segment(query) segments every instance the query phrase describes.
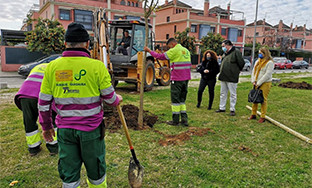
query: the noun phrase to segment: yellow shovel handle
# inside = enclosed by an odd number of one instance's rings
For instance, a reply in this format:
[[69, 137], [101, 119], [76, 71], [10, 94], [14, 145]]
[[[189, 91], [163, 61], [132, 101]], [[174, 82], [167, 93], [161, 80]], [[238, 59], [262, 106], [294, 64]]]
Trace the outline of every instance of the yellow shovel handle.
[[126, 139], [127, 138], [130, 149], [133, 149], [133, 147], [130, 137], [129, 133], [125, 119], [124, 115], [121, 109], [120, 105], [118, 105], [117, 108], [118, 113], [120, 117], [122, 125], [126, 135]]

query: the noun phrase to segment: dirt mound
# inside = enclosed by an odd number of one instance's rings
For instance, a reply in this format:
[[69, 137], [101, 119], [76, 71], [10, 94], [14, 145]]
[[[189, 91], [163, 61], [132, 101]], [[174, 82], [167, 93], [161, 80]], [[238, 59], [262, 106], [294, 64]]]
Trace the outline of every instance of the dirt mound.
[[185, 142], [183, 141], [190, 140], [191, 138], [191, 136], [203, 136], [209, 133], [209, 132], [215, 134], [215, 133], [216, 132], [209, 128], [202, 128], [194, 127], [190, 127], [188, 131], [175, 135], [168, 135], [161, 132], [157, 130], [154, 130], [154, 132], [158, 133], [164, 136], [166, 138], [159, 140], [159, 144], [162, 146], [175, 145], [183, 144]]
[[[141, 130], [152, 127], [157, 122], [158, 118], [159, 117], [153, 114], [148, 111], [144, 111], [143, 116], [143, 127], [139, 127], [138, 122], [138, 118], [139, 108], [133, 105], [124, 105], [123, 104], [122, 109], [127, 124], [127, 128], [137, 130]], [[121, 128], [122, 128], [122, 125], [116, 108], [112, 108], [112, 111], [109, 113], [105, 112], [105, 124], [107, 129], [111, 132], [115, 132]]]
[[296, 83], [291, 81], [287, 82], [281, 83], [277, 86], [285, 88], [299, 89], [303, 89], [312, 90], [312, 85], [307, 83], [307, 82]]

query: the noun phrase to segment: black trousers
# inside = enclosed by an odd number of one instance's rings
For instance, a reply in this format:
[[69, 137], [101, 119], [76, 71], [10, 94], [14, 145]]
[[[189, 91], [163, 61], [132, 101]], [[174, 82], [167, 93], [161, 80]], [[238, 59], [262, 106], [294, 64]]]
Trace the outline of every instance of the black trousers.
[[202, 98], [203, 93], [207, 85], [208, 85], [209, 99], [208, 109], [209, 108], [211, 108], [213, 103], [214, 97], [214, 90], [216, 82], [216, 79], [212, 79], [206, 80], [207, 79], [202, 79], [201, 78], [199, 87], [198, 92], [198, 96], [197, 100], [199, 105], [201, 104]]
[[[26, 133], [31, 133], [38, 130], [37, 120], [39, 115], [38, 110], [38, 99], [30, 98], [22, 98], [20, 99], [23, 115], [23, 119], [24, 127], [26, 135], [28, 134]], [[50, 144], [46, 143], [46, 146], [50, 152], [57, 152], [58, 148], [58, 144]], [[28, 147], [29, 152], [31, 153], [35, 153], [39, 151], [40, 149], [40, 145], [39, 145], [35, 147]], [[53, 124], [54, 128], [56, 128], [55, 121], [56, 112], [52, 111], [52, 116]]]

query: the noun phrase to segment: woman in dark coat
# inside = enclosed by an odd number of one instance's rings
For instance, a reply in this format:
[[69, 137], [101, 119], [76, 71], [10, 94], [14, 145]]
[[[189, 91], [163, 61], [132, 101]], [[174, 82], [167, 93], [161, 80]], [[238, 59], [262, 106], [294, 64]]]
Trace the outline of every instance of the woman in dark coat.
[[202, 99], [202, 95], [207, 85], [208, 85], [209, 97], [209, 101], [208, 110], [210, 110], [212, 106], [214, 98], [214, 90], [216, 82], [216, 75], [220, 72], [220, 68], [218, 63], [217, 60], [217, 55], [214, 51], [210, 50], [208, 50], [204, 53], [203, 57], [202, 62], [198, 70], [197, 71], [201, 73], [201, 78], [199, 87], [198, 92], [197, 104], [197, 108], [199, 108], [201, 104]]

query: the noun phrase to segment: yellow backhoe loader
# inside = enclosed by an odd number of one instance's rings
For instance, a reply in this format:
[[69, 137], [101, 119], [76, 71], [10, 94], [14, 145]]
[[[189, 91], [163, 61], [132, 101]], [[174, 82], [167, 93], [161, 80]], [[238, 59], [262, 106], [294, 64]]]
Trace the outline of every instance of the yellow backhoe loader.
[[[143, 53], [143, 49], [145, 45], [152, 49], [154, 49], [153, 40], [152, 26], [149, 24], [149, 43], [145, 44], [145, 22], [138, 20], [113, 20], [107, 21], [104, 9], [100, 9], [95, 13], [94, 20], [94, 40], [92, 57], [103, 61], [111, 74], [114, 87], [118, 84], [118, 81], [124, 81], [128, 83], [133, 83], [137, 85], [137, 90], [139, 90], [139, 86], [142, 78]], [[165, 86], [170, 85], [170, 76], [169, 61], [162, 61], [154, 59], [149, 53], [147, 53], [146, 62], [146, 78], [144, 88], [147, 91], [153, 88], [155, 80], [157, 81], [158, 85]], [[130, 44], [122, 54], [118, 49], [118, 45], [124, 36], [125, 31], [129, 32], [130, 40]]]

